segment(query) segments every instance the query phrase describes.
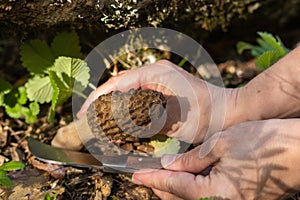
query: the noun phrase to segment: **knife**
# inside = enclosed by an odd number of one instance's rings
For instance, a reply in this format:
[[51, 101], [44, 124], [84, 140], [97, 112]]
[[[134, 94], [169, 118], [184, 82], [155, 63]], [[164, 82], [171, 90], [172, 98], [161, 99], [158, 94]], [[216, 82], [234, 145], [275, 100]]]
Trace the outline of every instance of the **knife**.
[[142, 156], [124, 155], [111, 156], [101, 155], [94, 155], [87, 153], [80, 152], [62, 149], [45, 144], [37, 140], [30, 137], [28, 140], [28, 146], [31, 153], [33, 155], [38, 159], [44, 162], [53, 164], [64, 165], [68, 165], [77, 167], [90, 168], [101, 168], [104, 172], [117, 173], [132, 173], [140, 169], [150, 168], [155, 169], [163, 169], [159, 158], [155, 158]]

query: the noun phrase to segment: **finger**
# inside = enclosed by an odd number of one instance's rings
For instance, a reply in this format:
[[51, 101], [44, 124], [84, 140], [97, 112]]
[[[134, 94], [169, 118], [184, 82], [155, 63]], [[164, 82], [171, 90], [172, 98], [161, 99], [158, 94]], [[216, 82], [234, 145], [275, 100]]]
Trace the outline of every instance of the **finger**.
[[[136, 89], [140, 87], [139, 83], [141, 82], [138, 79], [141, 77], [137, 75], [138, 71], [136, 70], [131, 70], [131, 72], [127, 74], [128, 70], [115, 76], [111, 78], [106, 82], [100, 86], [89, 95], [87, 99], [84, 103], [81, 108], [77, 114], [77, 117], [80, 118], [84, 115], [90, 104], [94, 101], [100, 96], [104, 94], [106, 94], [112, 91], [117, 90], [124, 92], [128, 91], [129, 89], [134, 88]], [[127, 80], [131, 80], [130, 82]]]
[[[135, 172], [132, 177], [133, 182], [138, 184], [142, 184], [148, 187], [154, 188], [165, 192], [167, 193], [162, 193], [158, 193], [158, 195], [166, 195], [165, 197], [169, 197], [171, 196], [165, 194], [170, 193], [176, 196], [181, 197], [187, 197], [192, 198], [191, 194], [193, 190], [194, 185], [192, 185], [195, 177], [194, 175], [186, 172], [177, 172], [165, 170], [157, 170], [148, 172], [147, 170], [140, 170], [142, 171]], [[188, 190], [190, 190], [188, 195], [186, 194]], [[197, 195], [193, 196], [196, 197]]]
[[[160, 76], [162, 76], [164, 72], [168, 71], [165, 67], [174, 68], [173, 64], [167, 61], [160, 61], [154, 64], [149, 65], [135, 69], [126, 71], [122, 73], [118, 73], [116, 76], [112, 77], [106, 82], [100, 86], [94, 91], [91, 93], [77, 114], [77, 117], [80, 118], [84, 115], [90, 104], [95, 100], [101, 95], [106, 94], [114, 90], [118, 90], [122, 92], [126, 92], [132, 88], [136, 89], [140, 88], [145, 89], [150, 89], [162, 92], [164, 94], [170, 95], [170, 91], [164, 87], [164, 83], [161, 84]], [[175, 69], [172, 70], [175, 71]]]
[[[221, 132], [215, 134], [201, 145], [185, 153], [177, 155], [164, 155], [161, 159], [162, 166], [166, 169], [177, 171], [182, 171], [194, 173], [198, 173], [208, 168], [208, 167], [217, 163], [221, 157], [225, 150], [221, 136]], [[202, 156], [204, 151], [206, 156]], [[209, 150], [209, 152], [205, 151]]]
[[138, 172], [134, 173], [133, 178], [133, 182], [142, 184], [148, 187], [154, 188], [166, 192], [158, 192], [158, 195], [166, 195], [166, 199], [171, 196], [166, 194], [168, 193], [172, 194], [179, 198], [188, 199], [198, 199], [208, 197], [222, 197], [226, 198], [230, 195], [230, 191], [233, 191], [232, 185], [228, 183], [226, 178], [223, 174], [212, 171], [208, 176], [196, 175], [190, 173], [184, 172], [179, 172], [164, 170], [158, 170], [151, 172]]
[[167, 192], [163, 191], [153, 188], [152, 187], [153, 192], [159, 197], [161, 198], [159, 199], [166, 200], [182, 200], [182, 198], [180, 198], [174, 195]]
[[172, 196], [167, 194], [168, 193], [184, 199], [199, 199], [203, 190], [201, 189], [201, 185], [198, 184], [196, 180], [197, 180], [195, 175], [190, 173], [184, 172], [179, 172], [164, 170], [157, 170], [159, 171], [147, 172], [137, 172], [133, 174], [132, 179], [134, 183], [139, 183], [152, 188], [163, 191], [164, 192], [158, 192], [158, 194], [167, 199]]

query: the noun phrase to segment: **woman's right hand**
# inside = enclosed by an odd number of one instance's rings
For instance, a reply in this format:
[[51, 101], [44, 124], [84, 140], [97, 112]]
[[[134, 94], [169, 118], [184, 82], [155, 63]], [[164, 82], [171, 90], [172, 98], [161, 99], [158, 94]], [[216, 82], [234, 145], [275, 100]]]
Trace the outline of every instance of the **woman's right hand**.
[[[231, 127], [215, 135], [201, 145], [183, 154], [175, 155], [166, 155], [162, 157], [162, 163], [165, 169], [161, 170], [155, 169], [146, 169], [133, 173], [133, 182], [137, 184], [142, 184], [153, 189], [156, 194], [163, 200], [194, 199], [199, 199], [209, 197], [213, 197], [213, 199], [233, 199], [237, 200], [248, 199], [283, 199], [300, 190], [300, 162], [299, 158], [300, 148], [300, 119], [270, 119], [272, 120], [245, 122]], [[203, 176], [201, 172], [211, 166], [211, 170], [207, 176]], [[207, 148], [212, 150], [204, 156], [202, 154]]]

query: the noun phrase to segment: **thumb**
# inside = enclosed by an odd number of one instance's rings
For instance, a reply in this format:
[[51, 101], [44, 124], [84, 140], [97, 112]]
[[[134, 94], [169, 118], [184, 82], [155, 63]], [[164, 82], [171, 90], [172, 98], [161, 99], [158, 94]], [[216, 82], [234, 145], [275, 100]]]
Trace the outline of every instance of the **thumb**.
[[221, 132], [215, 134], [201, 145], [187, 152], [182, 154], [172, 155], [164, 155], [161, 159], [162, 166], [166, 169], [176, 171], [183, 171], [193, 173], [197, 173], [201, 172], [217, 162], [220, 158], [224, 151], [223, 150], [222, 140], [220, 136]]

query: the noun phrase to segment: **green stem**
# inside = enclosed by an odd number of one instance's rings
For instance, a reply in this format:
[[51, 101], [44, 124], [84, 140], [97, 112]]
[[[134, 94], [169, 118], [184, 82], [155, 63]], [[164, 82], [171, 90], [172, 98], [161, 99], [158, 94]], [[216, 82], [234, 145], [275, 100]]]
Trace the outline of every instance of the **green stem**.
[[178, 65], [180, 67], [181, 67], [186, 63], [187, 59], [187, 57], [184, 57], [180, 62]]
[[84, 94], [76, 90], [73, 90], [74, 93], [84, 98], [85, 99], [87, 99], [87, 96]]
[[88, 83], [88, 85], [91, 89], [96, 90], [96, 86], [91, 83]]

